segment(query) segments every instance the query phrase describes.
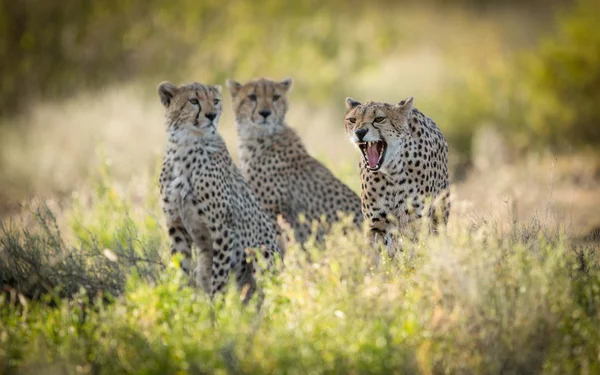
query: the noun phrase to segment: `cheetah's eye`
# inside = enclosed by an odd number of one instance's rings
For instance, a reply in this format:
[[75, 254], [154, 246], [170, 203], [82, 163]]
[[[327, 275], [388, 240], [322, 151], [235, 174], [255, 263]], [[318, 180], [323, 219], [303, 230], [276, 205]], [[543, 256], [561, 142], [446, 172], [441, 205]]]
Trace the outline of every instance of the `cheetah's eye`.
[[257, 96], [255, 94], [252, 94], [248, 95], [248, 98], [253, 101], [256, 101], [257, 100]]
[[276, 101], [280, 99], [280, 95], [274, 95], [273, 97], [273, 101]]
[[197, 99], [193, 98], [194, 99], [190, 99], [189, 102], [194, 105], [199, 105], [199, 101]]
[[219, 105], [217, 104], [221, 101], [218, 99], [214, 99], [214, 104], [217, 105]]
[[356, 121], [356, 119], [354, 118], [348, 118], [347, 120], [352, 124], [354, 124]]
[[383, 122], [385, 119], [385, 117], [376, 117], [374, 120], [374, 122], [379, 123]]

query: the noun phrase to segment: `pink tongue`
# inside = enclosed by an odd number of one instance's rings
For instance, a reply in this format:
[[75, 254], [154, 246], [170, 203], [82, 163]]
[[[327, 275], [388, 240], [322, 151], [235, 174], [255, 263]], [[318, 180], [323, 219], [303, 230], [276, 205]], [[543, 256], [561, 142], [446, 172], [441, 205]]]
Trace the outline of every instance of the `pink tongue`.
[[377, 143], [369, 143], [367, 146], [367, 155], [368, 163], [370, 168], [374, 168], [376, 167], [379, 160], [379, 152], [377, 148]]

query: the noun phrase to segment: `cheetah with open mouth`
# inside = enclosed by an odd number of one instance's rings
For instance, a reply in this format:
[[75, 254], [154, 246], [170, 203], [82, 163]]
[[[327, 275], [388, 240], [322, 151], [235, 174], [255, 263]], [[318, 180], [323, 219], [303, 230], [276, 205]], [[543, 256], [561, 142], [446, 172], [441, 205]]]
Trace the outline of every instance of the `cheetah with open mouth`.
[[360, 164], [362, 213], [369, 226], [369, 237], [374, 240], [381, 237], [390, 250], [395, 231], [403, 234], [410, 224], [425, 216], [424, 211], [429, 202], [426, 215], [430, 220], [430, 232], [436, 232], [440, 223], [447, 224], [450, 211], [448, 161], [448, 148], [445, 138], [434, 121], [413, 107], [414, 98], [410, 97], [396, 104], [390, 104], [379, 102], [370, 102], [363, 104], [351, 98], [346, 99], [345, 127], [350, 139], [358, 148], [362, 156]]

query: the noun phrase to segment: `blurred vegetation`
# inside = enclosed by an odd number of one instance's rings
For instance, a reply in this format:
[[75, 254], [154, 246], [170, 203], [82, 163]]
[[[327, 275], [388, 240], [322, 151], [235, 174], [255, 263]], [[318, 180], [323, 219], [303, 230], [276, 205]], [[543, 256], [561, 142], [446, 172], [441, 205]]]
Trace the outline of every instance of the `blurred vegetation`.
[[[190, 79], [185, 74], [192, 70], [199, 75], [198, 80], [220, 82], [233, 73], [246, 77], [268, 74], [278, 76], [293, 74], [319, 84], [322, 89], [333, 87], [333, 82], [371, 61], [369, 57], [380, 53], [393, 45], [395, 38], [402, 35], [400, 26], [379, 22], [381, 17], [375, 8], [370, 10], [361, 1], [233, 1], [197, 1], [185, 0], [171, 1], [112, 0], [97, 2], [28, 0], [16, 2], [0, 0], [0, 56], [6, 63], [1, 65], [0, 110], [3, 114], [27, 107], [33, 98], [67, 95], [78, 89], [95, 87], [115, 80], [149, 78]], [[355, 21], [355, 16], [364, 10], [370, 14]]]
[[541, 98], [532, 103], [534, 107], [531, 122], [532, 134], [548, 140], [550, 144], [560, 146], [571, 145], [575, 146], [582, 145], [600, 146], [600, 69], [600, 24], [597, 19], [600, 12], [600, 2], [593, 0], [583, 0], [572, 14], [564, 18], [559, 24], [559, 31], [557, 37], [544, 40], [539, 50], [539, 58], [532, 58], [531, 66], [532, 96]]
[[[512, 223], [508, 235], [487, 218], [457, 219], [448, 237], [424, 238], [421, 243], [407, 245], [394, 261], [368, 249], [361, 232], [337, 226], [322, 245], [308, 244], [308, 254], [293, 246], [286, 254], [286, 269], [274, 279], [259, 280], [266, 294], [261, 306], [242, 307], [235, 290], [213, 302], [189, 288], [170, 255], [155, 184], [147, 183], [147, 192], [119, 190], [104, 163], [89, 193], [74, 193], [62, 209], [32, 208], [32, 217], [23, 216], [14, 222], [0, 216], [0, 373], [312, 373], [500, 373], [591, 374], [600, 372], [600, 252], [596, 236], [587, 243], [572, 243], [561, 229], [550, 230], [536, 217], [526, 225]], [[242, 80], [258, 75], [293, 76], [299, 83], [294, 92], [307, 101], [328, 102], [343, 111], [342, 98], [350, 86], [347, 77], [369, 68], [377, 70], [382, 58], [412, 43], [412, 34], [401, 10], [405, 3], [386, 1], [281, 2], [277, 1], [143, 1], [136, 0], [91, 2], [26, 0], [15, 2], [0, 0], [0, 113], [2, 118], [30, 108], [36, 100], [74, 95], [79, 90], [99, 87], [120, 80], [187, 80], [191, 71], [199, 80], [219, 82], [231, 74]], [[579, 6], [559, 17], [557, 31], [528, 52], [504, 52], [489, 45], [475, 46], [480, 54], [490, 53], [479, 69], [457, 69], [437, 98], [418, 101], [444, 129], [453, 149], [464, 158], [470, 157], [472, 136], [482, 124], [495, 126], [517, 148], [598, 146], [600, 34], [597, 1], [579, 0]], [[512, 2], [457, 0], [450, 3], [481, 9]], [[354, 167], [337, 171], [344, 180], [357, 184]], [[527, 1], [534, 9], [548, 5], [544, 0]]]
[[[514, 225], [508, 236], [499, 232], [497, 226], [480, 219], [449, 233], [449, 237], [425, 238], [419, 244], [408, 244], [394, 261], [368, 249], [361, 232], [342, 224], [335, 227], [322, 245], [307, 244], [307, 254], [295, 245], [286, 252], [286, 268], [276, 278], [259, 280], [265, 294], [261, 305], [242, 306], [236, 288], [212, 302], [188, 287], [175, 262], [169, 262], [168, 238], [148, 229], [148, 221], [159, 209], [156, 201], [144, 202], [145, 212], [135, 212], [128, 206], [131, 199], [117, 193], [109, 178], [104, 177], [91, 197], [88, 217], [82, 218], [75, 207], [57, 217], [44, 208], [25, 229], [0, 221], [0, 333], [0, 372], [7, 373], [115, 374], [120, 373], [169, 374], [182, 373], [462, 373], [495, 374], [500, 373], [591, 374], [600, 372], [600, 257], [598, 245], [574, 245], [565, 240], [560, 230], [549, 230], [534, 218], [527, 226]], [[128, 227], [125, 236], [118, 228]], [[65, 220], [65, 227], [54, 224]]]
[[[192, 71], [198, 80], [220, 82], [232, 75], [247, 78], [264, 75], [279, 77], [292, 75], [311, 90], [303, 96], [316, 102], [326, 100], [337, 103], [346, 95], [348, 78], [365, 68], [374, 66], [390, 52], [406, 49], [412, 42], [416, 26], [403, 9], [411, 4], [386, 0], [366, 2], [356, 0], [344, 1], [262, 1], [212, 0], [202, 1], [180, 0], [169, 2], [157, 0], [108, 0], [99, 2], [27, 0], [17, 2], [0, 0], [0, 57], [5, 63], [0, 66], [0, 113], [5, 116], [30, 107], [36, 99], [71, 95], [81, 88], [94, 88], [119, 80], [149, 79], [153, 82], [159, 79], [186, 80]], [[541, 0], [519, 2], [456, 0], [451, 2], [430, 0], [419, 3], [421, 7], [458, 5], [482, 10], [500, 6], [521, 6], [540, 7]]]
[[[36, 203], [25, 208], [23, 217], [30, 217], [29, 222], [0, 220], [0, 291], [12, 291], [35, 300], [46, 295], [59, 298], [69, 298], [83, 290], [93, 296], [105, 294], [115, 296], [122, 294], [128, 276], [134, 274], [146, 282], [155, 282], [165, 267], [169, 255], [164, 252], [163, 244], [164, 234], [157, 215], [144, 210], [138, 213], [133, 206], [131, 194], [118, 194], [108, 170], [108, 165], [103, 163], [94, 181], [91, 194], [80, 196], [76, 193], [70, 200], [69, 209], [59, 215], [61, 221], [47, 205]], [[156, 195], [148, 198], [145, 207], [159, 211]]]
[[[0, 0], [0, 74], [0, 118], [29, 109], [40, 99], [70, 96], [82, 89], [93, 89], [117, 81], [143, 80], [153, 83], [166, 78], [176, 81], [190, 80], [190, 75], [201, 81], [220, 82], [231, 75], [243, 80], [264, 75], [275, 77], [293, 76], [297, 81], [296, 94], [306, 102], [334, 104], [342, 110], [340, 99], [357, 90], [350, 78], [367, 69], [376, 69], [387, 56], [409, 48], [420, 39], [414, 37], [419, 21], [411, 19], [410, 4], [385, 0], [366, 2], [356, 0], [344, 1], [206, 1], [177, 0], [172, 2], [131, 0], [124, 1], [110, 0], [98, 2], [28, 0], [16, 2]], [[559, 147], [597, 145], [600, 140], [598, 101], [600, 97], [600, 26], [596, 19], [599, 6], [596, 0], [580, 0], [572, 12], [566, 3], [562, 3], [556, 34], [547, 37], [534, 50], [524, 53], [505, 53], [487, 59], [485, 65], [456, 71], [435, 101], [430, 98], [421, 100], [447, 133], [453, 150], [467, 160], [470, 155], [472, 134], [484, 123], [493, 123], [519, 148], [529, 145]], [[531, 12], [550, 7], [548, 2], [533, 0], [518, 2], [455, 0], [451, 2], [430, 0], [418, 5], [425, 8], [458, 6], [483, 12], [502, 7], [524, 7]], [[3, 127], [12, 122], [0, 122]]]
[[481, 125], [491, 125], [497, 128], [517, 150], [550, 149], [555, 152], [570, 151], [588, 147], [597, 148], [600, 144], [600, 48], [600, 24], [597, 16], [600, 12], [600, 2], [593, 0], [580, 0], [575, 8], [558, 16], [556, 32], [543, 38], [538, 46], [526, 52], [498, 54], [496, 59], [492, 59], [480, 70], [460, 73], [444, 94], [445, 99], [440, 101], [439, 116], [447, 121], [445, 132], [456, 151], [468, 158], [471, 152], [472, 136]]

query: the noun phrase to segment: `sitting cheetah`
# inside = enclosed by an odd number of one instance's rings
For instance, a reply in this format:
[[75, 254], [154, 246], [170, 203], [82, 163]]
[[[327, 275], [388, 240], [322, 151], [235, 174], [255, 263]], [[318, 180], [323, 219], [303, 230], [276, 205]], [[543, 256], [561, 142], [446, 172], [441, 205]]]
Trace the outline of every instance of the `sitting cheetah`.
[[[362, 160], [360, 164], [362, 189], [361, 197], [363, 214], [368, 223], [370, 239], [375, 239], [381, 235], [391, 254], [390, 246], [394, 229], [400, 233], [406, 230], [409, 224], [422, 217], [426, 202], [430, 201], [428, 216], [430, 220], [430, 232], [436, 232], [440, 215], [446, 226], [450, 212], [448, 165], [448, 148], [444, 137], [439, 129], [431, 119], [413, 107], [413, 96], [394, 105], [377, 102], [369, 102], [364, 105], [350, 98], [346, 99], [347, 112], [345, 118], [345, 128], [352, 142], [357, 145], [362, 155]], [[392, 218], [398, 221], [395, 229], [391, 222]], [[436, 208], [441, 210], [438, 215]]]
[[216, 129], [221, 112], [221, 87], [196, 83], [186, 84], [179, 87], [165, 81], [158, 86], [159, 97], [166, 110], [165, 118], [168, 140], [159, 181], [162, 200], [173, 253], [183, 253], [182, 268], [189, 274], [190, 270], [192, 242], [199, 248], [195, 273], [195, 282], [212, 296], [223, 289], [232, 271], [236, 276], [239, 287], [247, 285], [251, 294], [255, 287], [253, 275], [254, 271], [253, 264], [247, 262], [246, 248], [261, 248], [263, 256], [271, 266], [275, 254], [282, 254], [276, 239], [276, 225], [263, 210], [249, 186], [233, 162], [223, 140]]
[[[258, 79], [242, 85], [232, 80], [227, 80], [227, 86], [232, 96], [237, 128], [239, 152], [242, 171], [263, 205], [274, 219], [280, 214], [294, 232], [296, 240], [300, 243], [305, 242], [311, 234], [311, 222], [324, 216], [327, 222], [337, 221], [337, 213], [352, 214], [357, 225], [361, 224], [360, 197], [340, 181], [321, 163], [309, 155], [301, 140], [294, 130], [286, 125], [285, 118], [288, 108], [287, 94], [292, 84], [291, 79], [275, 82], [265, 79]], [[306, 220], [300, 220], [302, 214]]]

